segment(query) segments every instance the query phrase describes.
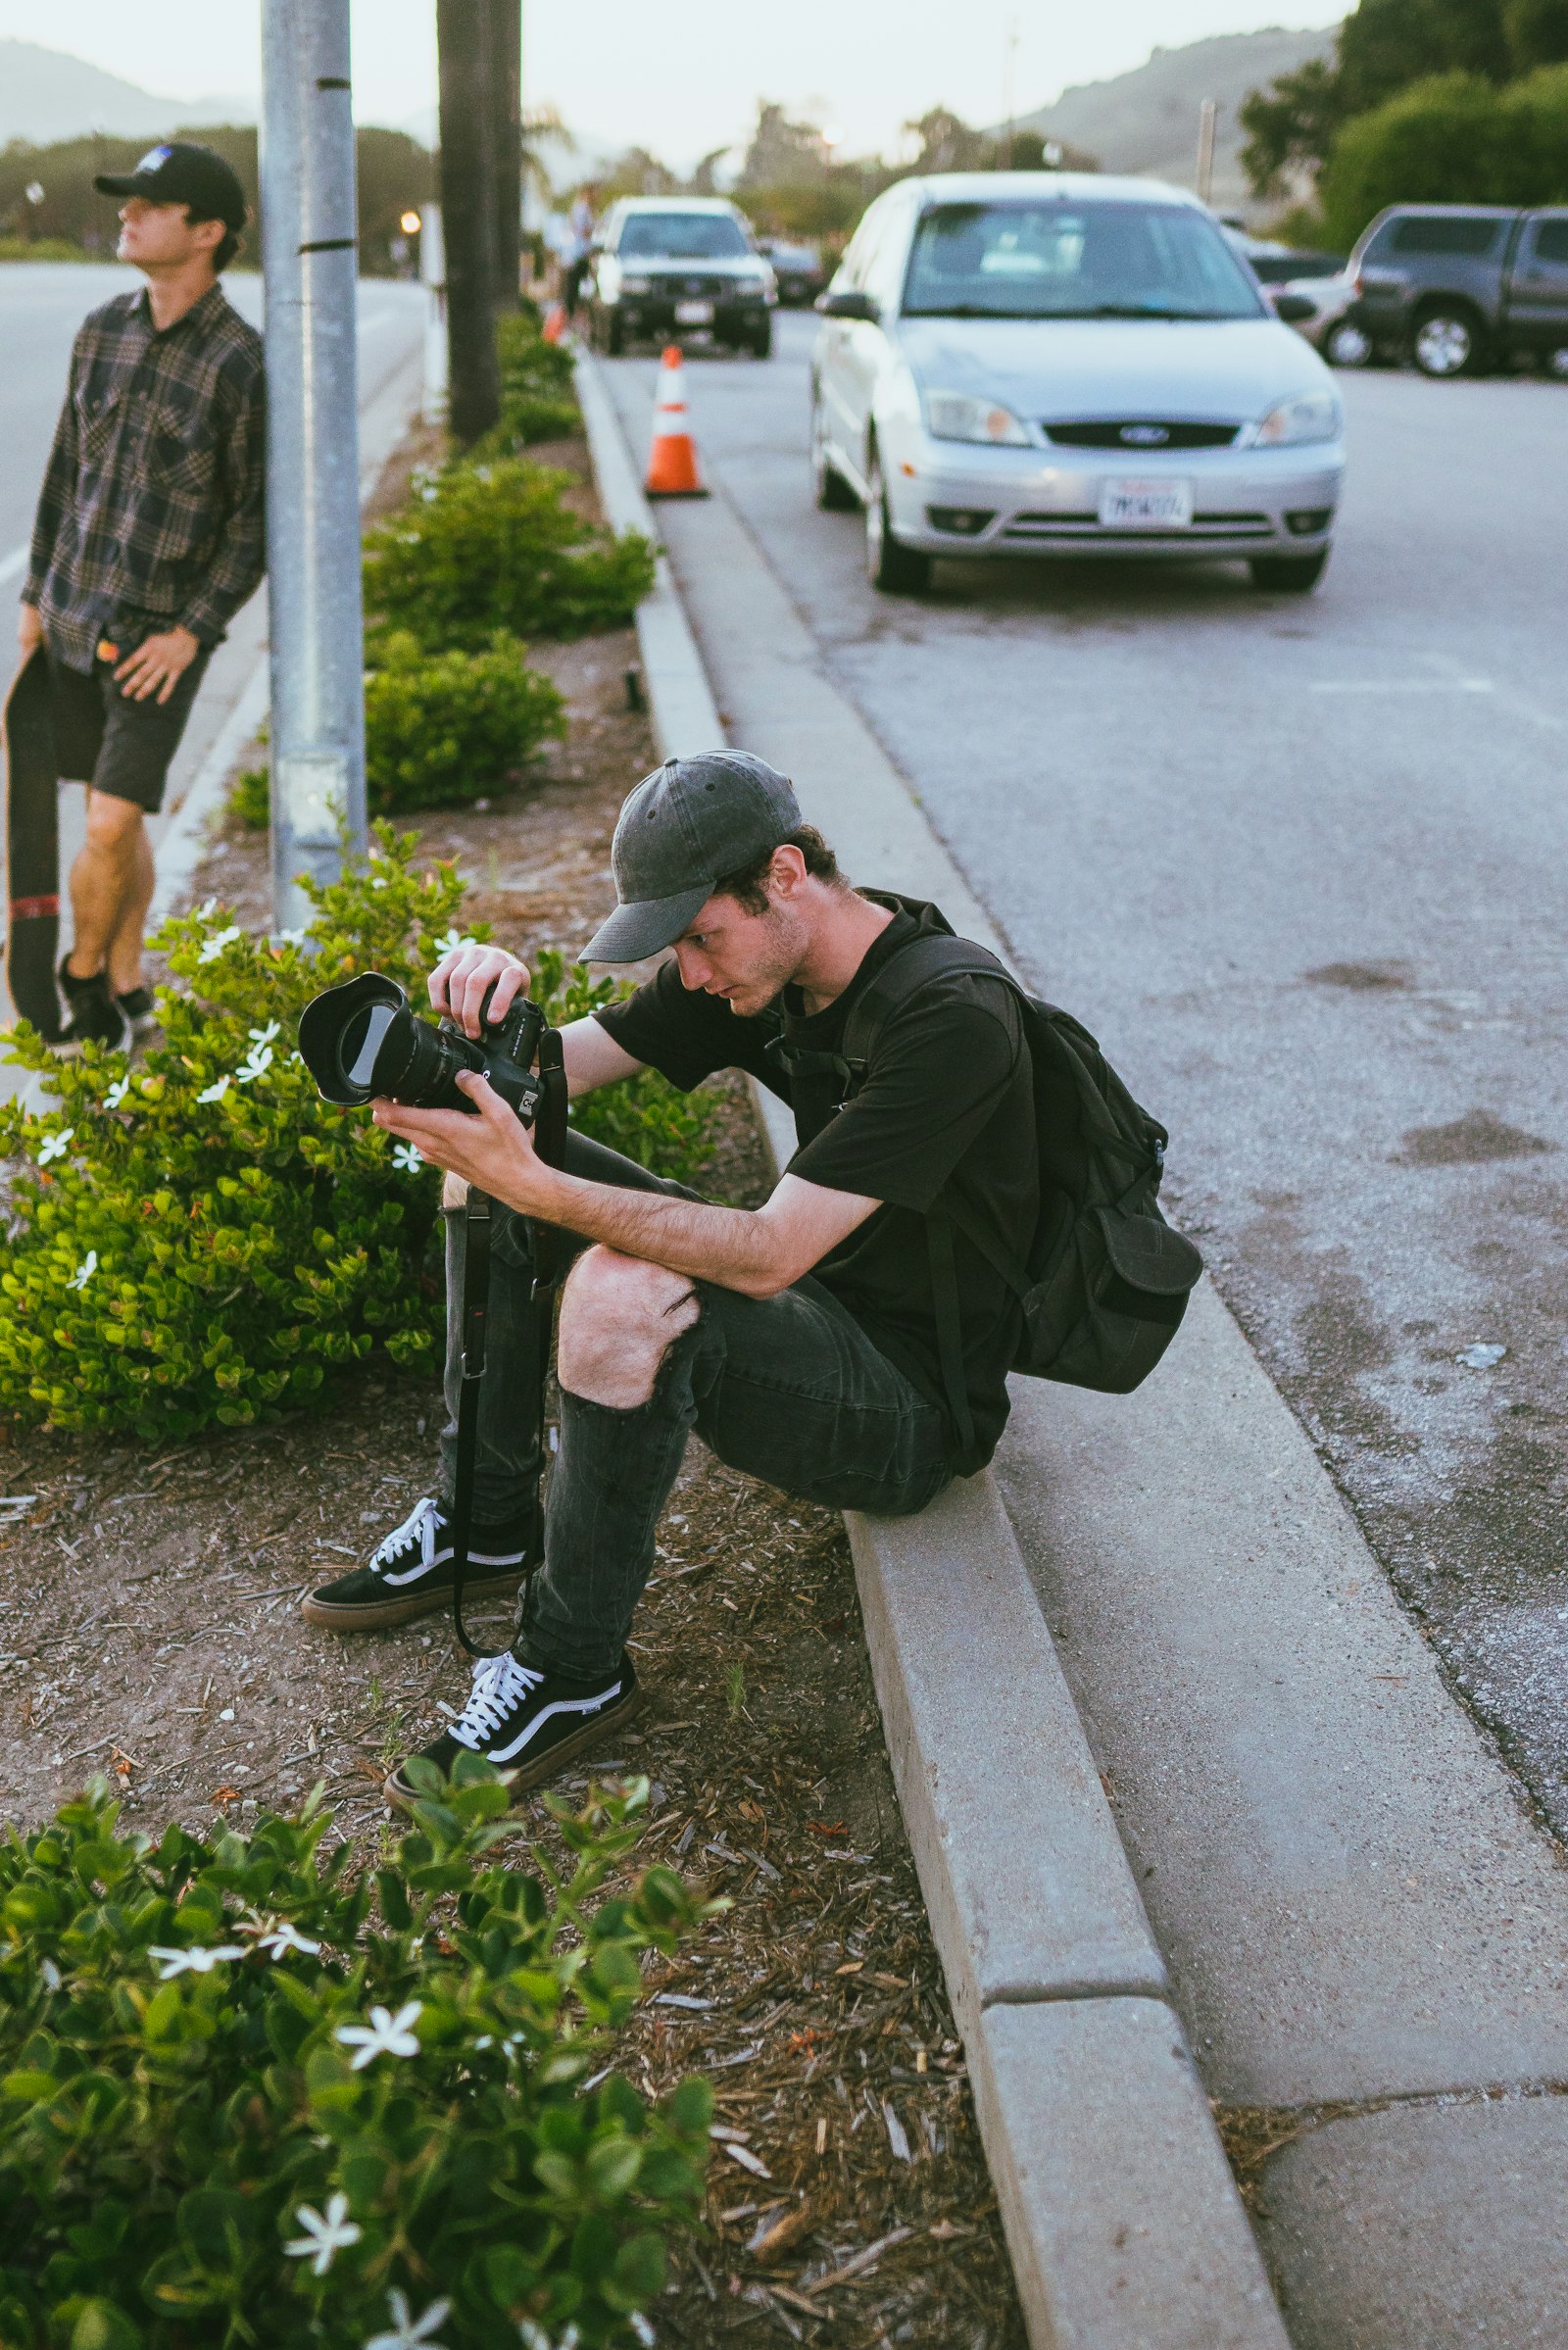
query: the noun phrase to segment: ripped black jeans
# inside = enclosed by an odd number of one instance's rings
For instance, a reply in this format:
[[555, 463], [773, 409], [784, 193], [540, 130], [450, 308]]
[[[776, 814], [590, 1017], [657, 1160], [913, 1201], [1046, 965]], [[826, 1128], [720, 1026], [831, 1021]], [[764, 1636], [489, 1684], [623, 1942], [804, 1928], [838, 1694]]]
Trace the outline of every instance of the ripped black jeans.
[[[670, 1346], [650, 1403], [620, 1411], [564, 1393], [558, 1455], [550, 1476], [543, 1567], [526, 1586], [514, 1652], [531, 1667], [587, 1680], [613, 1673], [654, 1560], [655, 1532], [694, 1427], [719, 1459], [795, 1496], [894, 1517], [917, 1512], [950, 1483], [944, 1416], [866, 1337], [842, 1303], [808, 1275], [777, 1297], [760, 1301], [706, 1282], [696, 1283], [701, 1317]], [[505, 1524], [525, 1506], [539, 1465], [525, 1381], [533, 1239], [527, 1220], [499, 1205], [493, 1210], [486, 1371], [481, 1391], [473, 1513], [478, 1524]], [[443, 1493], [450, 1502], [460, 1376], [465, 1217], [457, 1208], [447, 1212], [448, 1339], [445, 1394], [450, 1418], [442, 1438]], [[622, 1187], [698, 1197], [579, 1135], [570, 1135], [566, 1164], [574, 1175]]]

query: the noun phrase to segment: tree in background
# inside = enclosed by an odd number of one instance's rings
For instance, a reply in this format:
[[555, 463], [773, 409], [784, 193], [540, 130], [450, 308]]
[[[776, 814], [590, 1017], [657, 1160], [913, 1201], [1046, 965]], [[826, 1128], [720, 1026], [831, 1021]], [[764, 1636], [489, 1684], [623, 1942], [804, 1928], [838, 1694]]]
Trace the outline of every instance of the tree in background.
[[[111, 259], [118, 239], [117, 200], [97, 194], [92, 184], [95, 173], [129, 171], [150, 142], [96, 134], [44, 146], [14, 140], [0, 150], [0, 235], [64, 240], [83, 253]], [[431, 194], [431, 157], [417, 141], [397, 130], [363, 126], [356, 133], [359, 207], [360, 268], [368, 274], [396, 273], [390, 249], [402, 211], [421, 206]], [[180, 132], [180, 137], [212, 147], [228, 161], [239, 177], [254, 219], [246, 233], [246, 259], [256, 265], [259, 256], [257, 132], [253, 125], [219, 125]], [[29, 185], [42, 186], [42, 201], [30, 204], [25, 191]]]
[[1558, 64], [1499, 87], [1481, 75], [1458, 73], [1425, 78], [1344, 124], [1318, 184], [1327, 233], [1341, 249], [1348, 249], [1377, 213], [1393, 203], [1458, 202], [1524, 206], [1568, 201], [1568, 66]]
[[1494, 86], [1534, 68], [1568, 60], [1568, 0], [1361, 0], [1338, 30], [1334, 62], [1313, 61], [1247, 97], [1239, 111], [1249, 137], [1240, 158], [1256, 194], [1276, 194], [1291, 177], [1313, 173], [1329, 163], [1347, 126], [1418, 83], [1458, 74]]

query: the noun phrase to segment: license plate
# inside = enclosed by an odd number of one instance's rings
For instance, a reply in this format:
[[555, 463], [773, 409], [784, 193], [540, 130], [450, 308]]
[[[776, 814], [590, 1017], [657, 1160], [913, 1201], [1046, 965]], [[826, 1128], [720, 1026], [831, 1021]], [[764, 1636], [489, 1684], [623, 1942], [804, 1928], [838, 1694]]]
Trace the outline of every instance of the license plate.
[[1147, 480], [1116, 478], [1102, 483], [1099, 515], [1102, 526], [1113, 528], [1165, 528], [1190, 526], [1193, 518], [1193, 494], [1191, 481], [1162, 479]]
[[673, 312], [677, 324], [705, 325], [712, 322], [714, 312], [713, 304], [709, 301], [678, 301]]

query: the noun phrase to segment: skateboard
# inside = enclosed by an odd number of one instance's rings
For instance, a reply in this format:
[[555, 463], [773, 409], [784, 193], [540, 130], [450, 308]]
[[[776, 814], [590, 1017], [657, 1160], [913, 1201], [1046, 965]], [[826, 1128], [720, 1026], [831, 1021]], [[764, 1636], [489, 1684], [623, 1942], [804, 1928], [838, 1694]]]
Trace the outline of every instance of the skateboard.
[[45, 653], [36, 648], [18, 674], [5, 704], [6, 796], [6, 846], [9, 908], [6, 948], [6, 977], [13, 1008], [49, 1040], [60, 1034], [61, 1013], [55, 974], [59, 908], [59, 792]]

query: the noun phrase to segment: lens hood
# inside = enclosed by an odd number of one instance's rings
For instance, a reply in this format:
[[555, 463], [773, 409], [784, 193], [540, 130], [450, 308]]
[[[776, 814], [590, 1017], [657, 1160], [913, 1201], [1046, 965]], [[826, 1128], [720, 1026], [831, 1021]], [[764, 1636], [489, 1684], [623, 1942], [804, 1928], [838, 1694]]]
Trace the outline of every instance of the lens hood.
[[387, 977], [374, 972], [362, 974], [314, 998], [301, 1013], [298, 1031], [299, 1051], [323, 1099], [342, 1106], [360, 1106], [372, 1100], [377, 1089], [369, 1080], [369, 1069], [357, 1081], [354, 1070], [368, 1023], [367, 1016], [379, 1009], [413, 1019], [405, 990]]

